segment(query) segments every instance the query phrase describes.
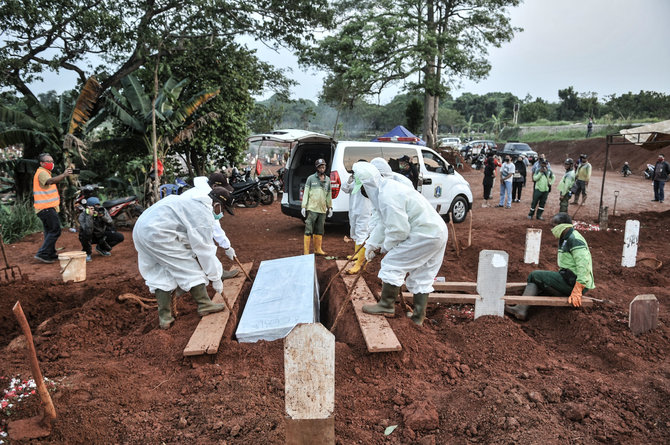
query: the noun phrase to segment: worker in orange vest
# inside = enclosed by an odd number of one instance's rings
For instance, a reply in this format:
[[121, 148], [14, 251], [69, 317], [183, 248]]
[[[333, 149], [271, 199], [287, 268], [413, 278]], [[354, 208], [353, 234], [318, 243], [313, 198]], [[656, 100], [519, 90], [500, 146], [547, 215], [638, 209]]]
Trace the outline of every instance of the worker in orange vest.
[[40, 166], [35, 173], [33, 180], [33, 189], [34, 207], [38, 217], [42, 222], [44, 230], [44, 241], [34, 258], [45, 263], [54, 263], [58, 258], [56, 253], [55, 244], [61, 233], [60, 221], [58, 216], [59, 210], [60, 199], [56, 184], [60, 182], [66, 177], [72, 174], [73, 170], [69, 167], [60, 175], [52, 177], [51, 171], [53, 170], [54, 164], [52, 156], [47, 153], [41, 153], [38, 158]]

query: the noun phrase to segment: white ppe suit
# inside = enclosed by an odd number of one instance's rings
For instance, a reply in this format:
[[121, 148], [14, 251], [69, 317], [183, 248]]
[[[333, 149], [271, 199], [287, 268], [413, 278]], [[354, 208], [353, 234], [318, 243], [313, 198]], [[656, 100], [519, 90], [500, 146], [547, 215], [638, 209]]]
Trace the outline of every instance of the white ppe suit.
[[380, 219], [366, 243], [366, 251], [380, 248], [387, 253], [383, 259], [378, 277], [384, 282], [396, 286], [401, 286], [404, 281], [409, 291], [415, 294], [432, 292], [434, 279], [442, 264], [448, 236], [447, 226], [442, 218], [425, 198], [410, 186], [395, 180], [382, 177], [377, 168], [366, 162], [356, 162], [353, 167], [355, 177], [362, 182], [364, 189], [373, 206], [379, 213]]
[[188, 291], [195, 286], [221, 280], [222, 266], [216, 255], [216, 247], [212, 241], [213, 214], [212, 199], [208, 196], [171, 195], [162, 199], [144, 211], [135, 224], [133, 231], [133, 239], [138, 255], [138, 268], [152, 294], [157, 289], [169, 292], [177, 288]]
[[350, 195], [349, 200], [349, 211], [348, 215], [350, 228], [350, 236], [354, 241], [356, 245], [363, 245], [369, 234], [369, 224], [372, 213], [372, 205], [370, 201], [360, 193], [360, 187], [356, 187], [356, 181], [351, 182], [347, 181], [342, 185], [341, 190]]
[[[192, 197], [200, 195], [207, 196], [212, 190], [209, 185], [207, 177], [202, 176], [194, 178], [194, 187], [183, 192], [180, 196], [190, 196]], [[218, 220], [214, 219], [212, 228], [213, 230], [213, 239], [222, 249], [229, 249], [231, 245], [230, 241], [227, 237]]]

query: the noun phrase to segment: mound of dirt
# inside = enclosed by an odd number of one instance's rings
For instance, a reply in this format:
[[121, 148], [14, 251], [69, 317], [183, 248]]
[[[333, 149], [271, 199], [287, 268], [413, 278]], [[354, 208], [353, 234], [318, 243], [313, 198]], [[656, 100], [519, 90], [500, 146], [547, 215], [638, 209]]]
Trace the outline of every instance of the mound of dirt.
[[[650, 201], [651, 185], [640, 178], [609, 177], [604, 190], [621, 190], [616, 214], [609, 217], [609, 231], [594, 230], [599, 199], [590, 197], [583, 209], [572, 209], [590, 230], [582, 231], [592, 251], [596, 286], [590, 295], [610, 302], [583, 309], [536, 307], [527, 322], [495, 317], [473, 318], [471, 305], [430, 304], [424, 326], [418, 328], [400, 313], [389, 321], [403, 347], [402, 352], [369, 354], [350, 304], [336, 327], [335, 430], [338, 444], [551, 443], [666, 443], [670, 433], [670, 364], [669, 291], [668, 208]], [[284, 401], [283, 342], [237, 343], [233, 325], [228, 326], [216, 356], [184, 358], [181, 353], [199, 320], [194, 302], [187, 293], [178, 300], [179, 315], [171, 330], [159, 330], [155, 309], [144, 309], [132, 301], [118, 302], [118, 295], [126, 293], [152, 298], [139, 275], [131, 231], [125, 231], [126, 241], [114, 248], [111, 258], [95, 255], [87, 267], [87, 280], [81, 283], [61, 283], [58, 265], [37, 264], [32, 258], [42, 240], [39, 233], [7, 247], [10, 264], [19, 264], [26, 280], [3, 284], [0, 296], [1, 349], [0, 386], [14, 376], [30, 376], [24, 349], [14, 341], [21, 334], [10, 308], [20, 299], [33, 331], [43, 374], [57, 383], [53, 401], [59, 416], [51, 436], [39, 443], [95, 444], [99, 443], [284, 444]], [[471, 183], [474, 197], [471, 246], [467, 247], [469, 223], [455, 225], [439, 275], [450, 281], [477, 281], [479, 251], [484, 249], [505, 250], [509, 253], [508, 281], [523, 281], [534, 268], [556, 270], [556, 245], [546, 222], [526, 219], [531, 197], [527, 189], [511, 209], [494, 208], [482, 199], [481, 171], [466, 171], [463, 176]], [[238, 208], [234, 217], [228, 215], [221, 221], [241, 261], [254, 261], [253, 276], [262, 260], [302, 254], [303, 222], [284, 216], [277, 203], [252, 209]], [[629, 303], [637, 294], [655, 294], [661, 306], [657, 330], [635, 337], [627, 327]], [[643, 265], [628, 269], [620, 266], [625, 220], [640, 220], [639, 253], [657, 257], [664, 264], [659, 270]], [[345, 227], [327, 225], [323, 250], [341, 259], [355, 250]], [[595, 166], [599, 141], [588, 140], [587, 145], [554, 143], [542, 149], [554, 163], [567, 154], [590, 153]], [[321, 308], [326, 327], [345, 302], [346, 286], [336, 278]], [[543, 229], [540, 265], [523, 263], [526, 228]], [[13, 406], [11, 414], [0, 409], [0, 430], [8, 421], [38, 414], [40, 402], [34, 397]], [[338, 270], [333, 259], [316, 258], [320, 289], [324, 289]], [[381, 290], [378, 259], [361, 276], [375, 294]], [[66, 250], [80, 249], [76, 233], [64, 232], [57, 244]], [[247, 282], [234, 309], [239, 320], [252, 285]], [[547, 216], [557, 211], [558, 202], [554, 193], [547, 202]], [[220, 258], [226, 269], [233, 266], [221, 252]], [[387, 437], [383, 431], [394, 424], [398, 427]], [[456, 254], [454, 238], [462, 249]]]

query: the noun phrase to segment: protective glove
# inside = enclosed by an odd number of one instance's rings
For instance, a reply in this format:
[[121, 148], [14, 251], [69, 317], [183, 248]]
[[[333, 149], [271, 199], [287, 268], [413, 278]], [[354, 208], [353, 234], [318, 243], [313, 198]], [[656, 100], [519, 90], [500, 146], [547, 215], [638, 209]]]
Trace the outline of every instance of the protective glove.
[[333, 209], [331, 208], [329, 208], [327, 213], [327, 217], [330, 218], [332, 217], [333, 213]]
[[223, 283], [221, 279], [211, 281], [212, 287], [216, 292], [221, 294], [223, 291]]
[[580, 307], [581, 305], [581, 299], [583, 290], [585, 286], [579, 282], [575, 282], [571, 295], [569, 297], [568, 302], [574, 306], [575, 307]]
[[367, 245], [365, 247], [365, 257], [366, 261], [370, 262], [376, 255], [375, 251], [379, 248], [377, 246]]
[[224, 252], [228, 258], [232, 261], [234, 261], [235, 253], [235, 251], [232, 247], [232, 246], [227, 249], [224, 249]]
[[306, 210], [305, 208], [301, 208], [301, 214], [303, 218], [306, 218]]
[[351, 174], [348, 179], [347, 182], [348, 184], [352, 184], [354, 182], [354, 178], [353, 174]]

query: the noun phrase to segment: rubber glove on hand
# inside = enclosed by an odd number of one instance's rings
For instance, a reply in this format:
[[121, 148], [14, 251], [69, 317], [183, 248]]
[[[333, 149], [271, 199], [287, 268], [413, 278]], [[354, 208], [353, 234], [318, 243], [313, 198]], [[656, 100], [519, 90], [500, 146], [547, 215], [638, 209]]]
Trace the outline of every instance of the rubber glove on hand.
[[366, 245], [365, 248], [365, 257], [366, 261], [370, 262], [376, 255], [375, 250], [379, 248], [378, 247], [370, 245]]
[[229, 249], [224, 249], [224, 252], [228, 258], [232, 261], [234, 261], [235, 254], [235, 250], [231, 247], [227, 248]]
[[332, 217], [333, 213], [333, 209], [331, 208], [329, 208], [327, 213], [327, 217], [330, 218]]
[[306, 210], [305, 208], [301, 208], [301, 214], [303, 218], [306, 218]]
[[569, 297], [568, 302], [574, 306], [575, 307], [580, 307], [581, 305], [581, 299], [584, 287], [584, 285], [578, 282], [576, 282], [574, 286], [571, 294]]
[[217, 279], [219, 280], [212, 281], [212, 287], [217, 293], [221, 294], [223, 291], [223, 283], [221, 279]]
[[348, 179], [347, 182], [348, 184], [352, 184], [354, 182], [354, 178], [353, 174], [351, 174]]

